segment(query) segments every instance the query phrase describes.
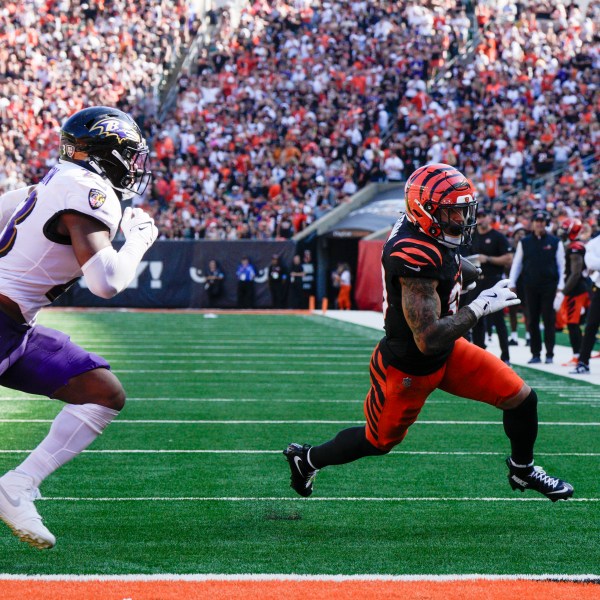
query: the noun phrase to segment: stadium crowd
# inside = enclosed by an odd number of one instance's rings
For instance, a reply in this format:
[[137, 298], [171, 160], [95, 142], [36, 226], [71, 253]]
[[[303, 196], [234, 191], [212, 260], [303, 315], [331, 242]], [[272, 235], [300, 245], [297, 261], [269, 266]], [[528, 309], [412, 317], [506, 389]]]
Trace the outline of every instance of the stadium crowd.
[[583, 15], [576, 0], [495, 0], [360, 1], [258, 0], [248, 5], [235, 29], [223, 10], [211, 45], [200, 50], [197, 61], [179, 77], [176, 107], [164, 121], [158, 118], [156, 88], [179, 54], [191, 42], [199, 22], [185, 2], [104, 0], [81, 3], [70, 0], [14, 0], [0, 10], [0, 150], [0, 191], [36, 179], [56, 157], [57, 128], [67, 115], [87, 104], [110, 104], [131, 112], [144, 128], [153, 147], [154, 185], [142, 203], [155, 214], [162, 238], [251, 239], [286, 239], [348, 198], [369, 181], [400, 180], [427, 161], [454, 164], [481, 185], [481, 196], [497, 215], [495, 226], [510, 235], [518, 228], [529, 228], [532, 212], [546, 207], [556, 219], [582, 217], [590, 231], [597, 228], [600, 128], [598, 123], [600, 2], [591, 1]]
[[173, 67], [180, 52], [190, 44], [199, 22], [185, 0], [140, 0], [134, 3], [122, 0], [14, 0], [2, 4], [0, 8], [0, 192], [37, 181], [56, 160], [58, 153], [58, 134], [61, 123], [69, 116], [84, 107], [97, 104], [115, 106], [132, 113], [144, 125], [145, 116], [155, 114], [157, 106], [156, 88]]

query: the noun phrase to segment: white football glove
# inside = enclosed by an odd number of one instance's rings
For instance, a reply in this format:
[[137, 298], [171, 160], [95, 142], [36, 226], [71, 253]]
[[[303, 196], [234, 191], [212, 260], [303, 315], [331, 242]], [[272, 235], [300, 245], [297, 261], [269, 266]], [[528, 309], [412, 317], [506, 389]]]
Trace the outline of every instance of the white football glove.
[[152, 217], [140, 208], [134, 208], [128, 207], [124, 210], [121, 222], [121, 229], [126, 240], [130, 240], [130, 236], [144, 243], [146, 248], [150, 247], [158, 237], [158, 230], [155, 225]]
[[477, 298], [467, 305], [473, 312], [478, 319], [484, 316], [501, 310], [507, 307], [520, 304], [520, 300], [515, 293], [509, 289], [509, 280], [505, 279], [498, 282], [491, 288], [484, 290]]

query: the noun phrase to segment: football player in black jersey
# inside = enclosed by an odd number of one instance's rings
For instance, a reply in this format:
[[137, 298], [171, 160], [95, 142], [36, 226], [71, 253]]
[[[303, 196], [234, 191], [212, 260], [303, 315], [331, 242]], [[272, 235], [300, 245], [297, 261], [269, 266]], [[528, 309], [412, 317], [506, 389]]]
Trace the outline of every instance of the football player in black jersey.
[[584, 277], [585, 263], [585, 244], [578, 238], [582, 228], [582, 223], [580, 219], [573, 219], [567, 218], [560, 225], [560, 235], [565, 245], [565, 283], [562, 294], [557, 296], [557, 311], [556, 316], [557, 330], [561, 330], [565, 324], [567, 325], [571, 347], [574, 355], [571, 362], [574, 367], [579, 361], [579, 355], [582, 339], [580, 323], [584, 309], [588, 308], [590, 303], [590, 297]]
[[430, 164], [417, 169], [409, 178], [405, 187], [406, 213], [397, 221], [383, 250], [385, 335], [374, 350], [370, 364], [371, 386], [364, 403], [366, 425], [342, 430], [331, 440], [315, 446], [292, 443], [283, 451], [291, 470], [291, 487], [302, 496], [310, 496], [317, 471], [327, 466], [347, 463], [366, 456], [384, 455], [403, 440], [411, 424], [415, 422], [428, 396], [437, 388], [455, 395], [491, 404], [503, 411], [503, 425], [511, 445], [511, 456], [507, 459], [509, 483], [513, 489], [534, 489], [554, 501], [572, 497], [573, 487], [560, 479], [548, 476], [542, 468], [534, 465], [533, 452], [538, 426], [536, 393], [507, 365], [495, 356], [467, 341], [463, 336], [481, 317], [519, 303], [518, 297], [507, 288], [508, 280], [501, 280], [460, 310], [458, 305], [462, 284], [461, 263], [457, 248], [469, 240], [476, 223], [476, 188], [462, 173], [447, 164]]

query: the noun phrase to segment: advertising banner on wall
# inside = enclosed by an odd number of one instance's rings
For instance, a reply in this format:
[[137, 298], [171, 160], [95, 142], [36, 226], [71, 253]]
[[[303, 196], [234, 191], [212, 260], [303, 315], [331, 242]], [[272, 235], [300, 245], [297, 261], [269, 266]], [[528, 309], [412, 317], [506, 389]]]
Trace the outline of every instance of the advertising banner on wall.
[[268, 269], [274, 255], [279, 256], [281, 263], [289, 270], [295, 250], [294, 242], [267, 241], [158, 241], [148, 251], [138, 268], [136, 276], [127, 289], [112, 299], [106, 300], [94, 295], [88, 290], [83, 277], [53, 303], [56, 306], [148, 308], [209, 308], [206, 281], [209, 260], [215, 260], [224, 274], [222, 295], [211, 303], [211, 308], [233, 308], [238, 307], [236, 271], [243, 256], [248, 257], [256, 272], [254, 283], [254, 308], [270, 308], [272, 303], [268, 282]]

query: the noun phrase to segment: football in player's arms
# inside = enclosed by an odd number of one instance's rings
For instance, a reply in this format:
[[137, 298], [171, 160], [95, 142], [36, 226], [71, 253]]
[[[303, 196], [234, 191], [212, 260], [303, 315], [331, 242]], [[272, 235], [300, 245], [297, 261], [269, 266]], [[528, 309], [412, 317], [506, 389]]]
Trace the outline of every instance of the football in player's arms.
[[466, 258], [461, 256], [462, 286], [462, 290], [471, 290], [475, 288], [476, 282], [478, 278], [481, 273], [481, 268], [478, 267]]

